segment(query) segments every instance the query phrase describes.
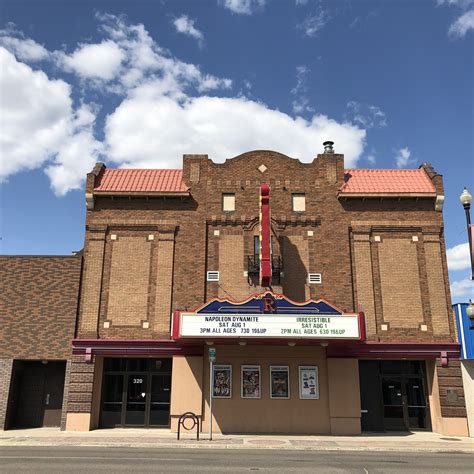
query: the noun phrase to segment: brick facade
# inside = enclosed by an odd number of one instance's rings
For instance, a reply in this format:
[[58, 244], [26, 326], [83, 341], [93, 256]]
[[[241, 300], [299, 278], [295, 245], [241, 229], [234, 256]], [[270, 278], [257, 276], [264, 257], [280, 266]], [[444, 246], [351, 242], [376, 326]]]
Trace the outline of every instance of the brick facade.
[[[74, 423], [91, 427], [97, 425], [102, 359], [93, 355], [86, 361], [84, 355], [71, 355], [71, 339], [86, 340], [92, 348], [94, 341], [165, 341], [171, 339], [171, 316], [174, 310], [190, 311], [215, 298], [241, 300], [263, 290], [249, 272], [248, 259], [254, 255], [254, 238], [259, 232], [259, 189], [262, 182], [270, 185], [272, 251], [283, 263], [280, 280], [271, 289], [299, 302], [309, 299], [324, 299], [346, 312], [364, 311], [368, 341], [376, 343], [454, 343], [456, 339], [450, 299], [442, 214], [435, 209], [436, 195], [345, 196], [339, 192], [348, 178], [345, 172], [343, 154], [326, 153], [305, 164], [276, 152], [254, 150], [216, 165], [205, 155], [184, 155], [180, 193], [142, 195], [132, 192], [110, 196], [104, 191], [93, 193], [105, 168], [98, 164], [86, 178], [86, 197], [88, 205], [82, 271], [80, 257], [0, 257], [0, 292], [7, 323], [0, 327], [0, 358], [4, 358], [1, 368], [4, 380], [8, 379], [8, 362], [11, 358], [68, 359], [64, 403], [68, 413], [77, 416]], [[465, 418], [464, 398], [458, 361], [450, 359], [448, 365], [439, 363], [436, 369], [439, 385], [442, 417]], [[227, 212], [222, 209], [222, 193], [235, 193], [235, 211]], [[430, 168], [424, 167], [437, 192], [443, 194], [442, 178]], [[305, 194], [305, 212], [292, 210], [293, 193]], [[322, 284], [308, 284], [308, 272], [322, 273]], [[206, 282], [206, 271], [220, 271], [219, 282]]]
[[[34, 361], [43, 360], [67, 360], [71, 358], [71, 341], [75, 335], [82, 261], [82, 257], [78, 255], [69, 257], [41, 256], [0, 256], [0, 429], [4, 429], [6, 420], [14, 360]], [[66, 407], [63, 403], [62, 418], [62, 427], [66, 416]], [[67, 386], [63, 395], [67, 397]]]

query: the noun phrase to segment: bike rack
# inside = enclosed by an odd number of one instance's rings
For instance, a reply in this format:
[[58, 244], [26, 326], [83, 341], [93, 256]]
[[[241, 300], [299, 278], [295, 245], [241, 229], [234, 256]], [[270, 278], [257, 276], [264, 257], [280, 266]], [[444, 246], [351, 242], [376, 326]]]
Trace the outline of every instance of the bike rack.
[[[181, 425], [186, 431], [190, 431], [193, 430], [197, 425], [197, 439], [199, 442], [199, 438], [200, 424], [198, 416], [192, 412], [186, 412], [179, 417], [178, 422], [178, 427], [177, 440], [180, 440], [180, 435]], [[185, 421], [189, 419], [191, 419], [193, 422], [192, 426], [188, 427], [186, 426]]]

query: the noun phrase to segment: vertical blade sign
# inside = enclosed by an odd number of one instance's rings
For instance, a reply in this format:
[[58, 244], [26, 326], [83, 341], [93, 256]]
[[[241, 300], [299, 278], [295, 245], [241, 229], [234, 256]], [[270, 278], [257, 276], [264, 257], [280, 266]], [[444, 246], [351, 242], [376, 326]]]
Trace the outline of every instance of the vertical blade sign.
[[271, 246], [270, 241], [270, 207], [269, 198], [270, 188], [268, 184], [262, 183], [260, 189], [260, 286], [270, 287], [272, 282]]

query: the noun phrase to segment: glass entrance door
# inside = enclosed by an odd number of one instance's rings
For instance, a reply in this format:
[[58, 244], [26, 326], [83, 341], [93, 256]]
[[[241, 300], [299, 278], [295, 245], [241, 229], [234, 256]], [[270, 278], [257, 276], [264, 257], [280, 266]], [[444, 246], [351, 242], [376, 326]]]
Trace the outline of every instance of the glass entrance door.
[[400, 376], [382, 376], [382, 385], [384, 412], [384, 424], [386, 430], [397, 430], [424, 429], [428, 428], [427, 423], [427, 413], [428, 409], [427, 405], [422, 377], [417, 375], [402, 375]]
[[167, 359], [105, 359], [102, 390], [102, 398], [100, 422], [101, 427], [169, 427], [172, 359]]
[[148, 393], [149, 391], [147, 381], [148, 383], [148, 375], [142, 374], [136, 374], [128, 375], [126, 406], [125, 421], [125, 425], [134, 426], [145, 426], [146, 420], [147, 402], [149, 398]]
[[386, 430], [405, 430], [408, 428], [405, 422], [404, 411], [404, 398], [402, 392], [402, 383], [399, 377], [383, 377], [382, 382], [382, 387], [384, 410], [384, 424]]

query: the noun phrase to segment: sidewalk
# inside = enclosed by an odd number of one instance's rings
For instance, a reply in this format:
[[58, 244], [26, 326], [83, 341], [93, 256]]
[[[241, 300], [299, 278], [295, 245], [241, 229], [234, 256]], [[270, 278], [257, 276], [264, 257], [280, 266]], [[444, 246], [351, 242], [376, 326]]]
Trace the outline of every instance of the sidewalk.
[[392, 433], [388, 434], [382, 433], [366, 434], [359, 436], [298, 435], [227, 435], [215, 434], [212, 441], [208, 440], [208, 435], [203, 433], [199, 442], [194, 436], [185, 432], [180, 441], [176, 440], [176, 435], [168, 430], [154, 429], [104, 429], [87, 432], [62, 432], [57, 428], [38, 428], [31, 429], [0, 431], [0, 448], [4, 446], [73, 446], [162, 448], [160, 447], [223, 449], [269, 449], [292, 450], [349, 451], [386, 451], [453, 452], [474, 453], [474, 439], [465, 437], [449, 437], [430, 432]]

